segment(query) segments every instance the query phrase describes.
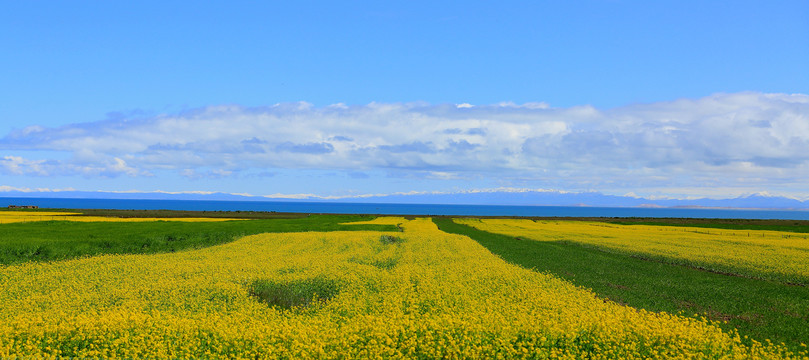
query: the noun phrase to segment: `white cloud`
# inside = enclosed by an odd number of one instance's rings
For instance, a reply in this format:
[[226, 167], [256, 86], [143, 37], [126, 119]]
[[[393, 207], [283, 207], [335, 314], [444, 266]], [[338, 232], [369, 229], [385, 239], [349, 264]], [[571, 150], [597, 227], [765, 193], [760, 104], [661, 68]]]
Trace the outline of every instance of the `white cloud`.
[[40, 192], [64, 192], [75, 191], [75, 189], [71, 188], [58, 189], [42, 188], [15, 187], [6, 185], [0, 185], [0, 192], [21, 192], [25, 193]]
[[[749, 92], [620, 107], [601, 111], [590, 106], [552, 108], [544, 103], [482, 105], [458, 104], [432, 105], [423, 103], [313, 106], [307, 103], [278, 104], [268, 107], [211, 106], [180, 114], [133, 120], [119, 119], [49, 128], [30, 126], [0, 139], [0, 148], [33, 155], [0, 158], [0, 171], [8, 175], [35, 176], [65, 175], [102, 176], [147, 176], [156, 170], [172, 170], [189, 178], [212, 178], [234, 176], [249, 170], [275, 169], [387, 170], [399, 173], [411, 171], [429, 178], [457, 179], [471, 176], [539, 182], [545, 186], [574, 189], [691, 188], [744, 185], [763, 189], [794, 184], [809, 176], [809, 96], [798, 94], [766, 94]], [[67, 153], [69, 161], [35, 157], [38, 150]]]
[[44, 167], [45, 160], [40, 160], [36, 161], [28, 160], [18, 156], [4, 156], [0, 161], [0, 170], [6, 173], [14, 175], [38, 175], [47, 176], [48, 174]]
[[118, 157], [106, 158], [102, 157], [98, 163], [75, 163], [56, 160], [32, 160], [17, 156], [4, 156], [0, 161], [0, 173], [11, 175], [36, 176], [79, 175], [90, 177], [102, 176], [105, 177], [116, 177], [120, 175], [137, 176], [151, 176], [150, 172], [134, 168], [127, 165], [126, 161]]

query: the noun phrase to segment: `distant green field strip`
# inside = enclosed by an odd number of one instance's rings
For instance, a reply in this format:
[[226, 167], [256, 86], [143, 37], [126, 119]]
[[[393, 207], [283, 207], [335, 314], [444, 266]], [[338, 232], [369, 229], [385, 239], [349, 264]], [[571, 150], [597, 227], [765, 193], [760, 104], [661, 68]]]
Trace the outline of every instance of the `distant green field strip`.
[[260, 211], [196, 211], [174, 210], [129, 210], [107, 209], [62, 209], [69, 212], [78, 212], [85, 216], [135, 217], [179, 218], [192, 217], [223, 218], [254, 219], [293, 219], [306, 217], [311, 215], [300, 213], [284, 213]]
[[369, 220], [373, 218], [368, 216], [334, 215], [313, 215], [308, 217], [293, 219], [269, 219], [216, 222], [171, 222], [167, 221], [145, 222], [91, 222], [45, 221], [22, 223], [0, 224], [0, 264], [11, 264], [32, 261], [49, 261], [104, 254], [158, 253], [200, 248], [225, 243], [246, 235], [271, 232], [341, 231], [364, 230], [397, 231], [396, 226], [365, 224], [359, 225], [343, 224], [348, 222]]
[[537, 241], [490, 233], [456, 223], [446, 217], [432, 219], [443, 231], [468, 236], [507, 261], [540, 272], [550, 273], [592, 290], [601, 296], [626, 305], [651, 311], [681, 312], [687, 316], [699, 315], [726, 322], [720, 325], [726, 330], [737, 329], [741, 335], [760, 341], [767, 339], [777, 342], [783, 342], [796, 350], [809, 339], [809, 288], [801, 286], [790, 286], [774, 282], [716, 274], [686, 267], [639, 259], [621, 254], [608, 252], [567, 242]]
[[[784, 220], [776, 224], [769, 225], [765, 224], [746, 223], [742, 224], [724, 223], [702, 223], [694, 221], [672, 222], [674, 221], [666, 222], [644, 221], [640, 222], [618, 221], [609, 221], [609, 223], [625, 225], [644, 225], [663, 226], [686, 227], [713, 229], [733, 230], [754, 232], [752, 231], [779, 231], [799, 233], [809, 233], [809, 226], [806, 221], [802, 221], [791, 224], [785, 224]], [[751, 236], [756, 236], [752, 232]]]
[[648, 260], [680, 265], [713, 272], [781, 282], [787, 284], [809, 285], [809, 241], [801, 234], [772, 231], [761, 231], [759, 236], [747, 236], [746, 231], [687, 228], [667, 226], [627, 225], [609, 224], [601, 222], [559, 221], [534, 221], [523, 219], [479, 219], [461, 218], [453, 220], [483, 231], [547, 242], [558, 241], [571, 242], [579, 246], [594, 247], [601, 251], [612, 252]]

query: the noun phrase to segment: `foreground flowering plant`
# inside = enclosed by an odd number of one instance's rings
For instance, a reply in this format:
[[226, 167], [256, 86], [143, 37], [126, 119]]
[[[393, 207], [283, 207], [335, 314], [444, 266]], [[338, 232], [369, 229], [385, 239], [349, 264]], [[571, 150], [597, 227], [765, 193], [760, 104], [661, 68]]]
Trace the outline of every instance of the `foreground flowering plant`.
[[248, 236], [234, 242], [198, 250], [148, 255], [111, 255], [49, 263], [27, 263], [0, 268], [0, 357], [163, 358], [534, 358], [780, 358], [799, 356], [773, 344], [744, 345], [737, 335], [726, 333], [708, 322], [662, 313], [652, 313], [612, 303], [558, 278], [509, 265], [467, 237], [440, 232], [429, 219], [408, 220], [391, 217], [375, 219], [376, 223], [399, 224], [403, 232], [355, 231], [263, 234]]

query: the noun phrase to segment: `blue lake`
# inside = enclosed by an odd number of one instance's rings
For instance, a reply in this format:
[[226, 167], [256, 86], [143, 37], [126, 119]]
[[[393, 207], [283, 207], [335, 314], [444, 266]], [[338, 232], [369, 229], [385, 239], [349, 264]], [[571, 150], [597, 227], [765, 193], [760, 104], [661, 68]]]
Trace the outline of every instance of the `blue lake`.
[[105, 209], [125, 209], [148, 210], [163, 209], [176, 210], [235, 211], [265, 211], [307, 213], [391, 214], [400, 215], [451, 215], [474, 216], [531, 216], [554, 217], [630, 217], [715, 218], [773, 219], [809, 220], [809, 211], [771, 210], [702, 209], [684, 208], [620, 208], [598, 207], [469, 205], [398, 204], [280, 201], [227, 201], [95, 199], [35, 198], [0, 198], [0, 206], [5, 207], [9, 205], [34, 205], [44, 208]]

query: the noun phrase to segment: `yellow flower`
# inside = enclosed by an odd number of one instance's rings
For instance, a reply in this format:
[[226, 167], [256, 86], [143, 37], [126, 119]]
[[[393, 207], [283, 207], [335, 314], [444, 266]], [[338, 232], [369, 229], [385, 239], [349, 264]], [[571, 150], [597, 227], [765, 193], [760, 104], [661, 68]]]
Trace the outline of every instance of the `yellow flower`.
[[[49, 263], [30, 263], [0, 267], [0, 357], [36, 357], [55, 356], [87, 358], [396, 358], [777, 358], [787, 354], [781, 346], [768, 343], [746, 347], [737, 338], [704, 321], [638, 310], [601, 300], [591, 292], [547, 274], [540, 274], [506, 263], [469, 238], [440, 232], [429, 219], [379, 218], [376, 223], [401, 224], [402, 232], [321, 232], [260, 234], [205, 249], [167, 254], [139, 255], [111, 255]], [[319, 300], [293, 309], [273, 304], [271, 299], [254, 296], [251, 286], [258, 280], [279, 284], [281, 291]], [[339, 289], [326, 299], [302, 285], [319, 278]], [[403, 241], [381, 242], [381, 235], [396, 236]]]

